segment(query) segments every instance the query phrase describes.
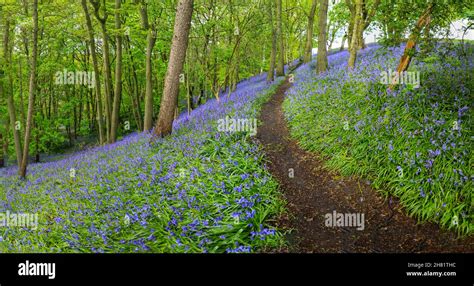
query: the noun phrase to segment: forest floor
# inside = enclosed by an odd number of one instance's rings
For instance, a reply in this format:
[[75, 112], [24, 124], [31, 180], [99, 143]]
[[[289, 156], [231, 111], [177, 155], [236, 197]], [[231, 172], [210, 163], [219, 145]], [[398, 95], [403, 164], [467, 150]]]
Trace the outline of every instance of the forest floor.
[[[270, 171], [279, 183], [283, 196], [287, 203], [288, 213], [276, 221], [277, 227], [289, 230], [287, 237], [289, 244], [285, 252], [326, 253], [407, 253], [420, 252], [424, 253], [437, 252], [443, 253], [452, 252], [474, 252], [474, 237], [459, 239], [454, 231], [441, 230], [435, 223], [418, 223], [416, 219], [407, 216], [395, 197], [385, 198], [370, 186], [368, 181], [353, 177], [349, 178], [328, 170], [324, 166], [324, 161], [316, 154], [307, 152], [300, 148], [297, 142], [291, 139], [282, 108], [286, 92], [292, 85], [287, 78], [272, 97], [263, 107], [260, 118], [263, 123], [258, 129], [257, 138], [263, 146]], [[355, 227], [329, 227], [325, 225], [327, 215], [335, 211], [340, 214], [364, 214], [364, 230], [359, 230]], [[294, 169], [294, 176], [290, 178], [290, 169]]]

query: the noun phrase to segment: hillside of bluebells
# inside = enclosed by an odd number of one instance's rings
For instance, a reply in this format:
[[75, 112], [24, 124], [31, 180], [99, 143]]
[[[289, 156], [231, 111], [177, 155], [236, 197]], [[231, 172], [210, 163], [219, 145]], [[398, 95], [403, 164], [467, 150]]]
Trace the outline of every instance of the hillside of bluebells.
[[284, 112], [290, 126], [291, 133], [305, 149], [319, 153], [327, 158], [327, 166], [338, 170], [346, 175], [356, 175], [368, 178], [374, 187], [385, 194], [397, 196], [408, 213], [424, 221], [433, 221], [445, 228], [452, 229], [461, 234], [474, 234], [474, 175], [472, 171], [474, 160], [472, 152], [473, 124], [472, 110], [474, 83], [472, 76], [474, 72], [474, 45], [468, 45], [463, 49], [458, 45], [437, 44], [432, 53], [419, 53], [410, 64], [409, 72], [420, 72], [420, 88], [410, 85], [398, 85], [391, 89], [381, 82], [381, 72], [395, 71], [404, 47], [386, 48], [371, 46], [362, 51], [358, 58], [355, 70], [351, 72], [347, 70], [348, 52], [343, 52], [329, 56], [330, 71], [315, 78], [313, 62], [301, 67], [295, 75], [295, 84], [290, 90], [284, 103]]
[[192, 253], [255, 252], [278, 247], [284, 243], [282, 234], [269, 226], [272, 219], [284, 211], [275, 181], [265, 169], [262, 153], [247, 132], [234, 133], [218, 132], [217, 121], [228, 116], [236, 118], [256, 118], [261, 105], [272, 95], [282, 78], [271, 85], [265, 83], [266, 74], [262, 74], [240, 83], [236, 91], [229, 96], [223, 93], [220, 102], [212, 100], [193, 111], [190, 115], [184, 114], [175, 122], [172, 136], [152, 142], [149, 134], [133, 134], [114, 144], [95, 148], [80, 152], [61, 160], [29, 165], [27, 181], [17, 179], [16, 167], [0, 170], [0, 212], [37, 213], [39, 217], [39, 227], [35, 230], [28, 228], [0, 228], [0, 252], [188, 252]]

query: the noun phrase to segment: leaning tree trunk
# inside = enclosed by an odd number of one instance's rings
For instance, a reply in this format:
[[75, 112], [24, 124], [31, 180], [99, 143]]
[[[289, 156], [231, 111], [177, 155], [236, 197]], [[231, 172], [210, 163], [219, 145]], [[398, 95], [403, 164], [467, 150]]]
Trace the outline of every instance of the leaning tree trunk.
[[284, 71], [284, 42], [282, 28], [282, 0], [278, 0], [276, 1], [277, 5], [276, 4], [277, 27], [278, 49], [278, 56], [276, 72], [277, 76], [284, 76], [285, 72]]
[[179, 92], [179, 78], [182, 71], [187, 49], [193, 9], [193, 0], [180, 0], [177, 6], [177, 10], [174, 27], [174, 32], [167, 71], [165, 81], [163, 93], [158, 120], [154, 133], [155, 136], [162, 137], [169, 135], [172, 131], [173, 116], [176, 109]]
[[29, 85], [29, 92], [28, 109], [26, 126], [22, 158], [21, 165], [19, 171], [19, 175], [22, 179], [26, 177], [26, 172], [28, 161], [29, 147], [31, 132], [33, 124], [33, 117], [35, 100], [36, 84], [37, 61], [38, 47], [38, 0], [33, 0], [33, 46], [31, 58], [30, 80]]
[[[418, 20], [413, 32], [411, 34], [404, 50], [404, 53], [401, 58], [399, 64], [397, 68], [397, 72], [400, 73], [407, 70], [409, 66], [412, 56], [412, 50], [415, 49], [416, 43], [421, 31], [430, 21], [432, 11], [434, 7], [434, 4], [430, 4]], [[389, 87], [392, 88], [393, 84]]]
[[303, 62], [306, 63], [310, 62], [312, 58], [313, 37], [314, 19], [316, 9], [318, 0], [313, 0], [312, 3], [311, 10], [308, 19], [307, 34], [306, 41], [304, 58]]
[[328, 4], [328, 0], [321, 0], [319, 11], [318, 27], [319, 27], [318, 43], [317, 64], [316, 70], [318, 74], [322, 73], [326, 71], [328, 67], [327, 50], [326, 43], [327, 45], [327, 18]]

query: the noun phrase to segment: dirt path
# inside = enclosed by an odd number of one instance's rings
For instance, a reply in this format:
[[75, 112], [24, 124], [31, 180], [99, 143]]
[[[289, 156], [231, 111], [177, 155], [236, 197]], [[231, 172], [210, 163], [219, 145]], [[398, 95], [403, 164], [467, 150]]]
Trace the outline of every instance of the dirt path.
[[[288, 204], [289, 216], [278, 219], [277, 226], [294, 230], [287, 236], [290, 243], [288, 252], [328, 252], [332, 253], [365, 252], [474, 252], [474, 237], [459, 240], [454, 233], [440, 230], [437, 225], [429, 223], [419, 224], [405, 214], [395, 199], [384, 199], [363, 180], [354, 178], [345, 178], [325, 169], [321, 160], [314, 154], [304, 151], [290, 137], [282, 110], [282, 104], [286, 91], [291, 85], [287, 79], [278, 89], [269, 102], [264, 105], [260, 118], [263, 123], [258, 129], [257, 138], [264, 147], [270, 172], [278, 181], [283, 194]], [[364, 230], [358, 230], [354, 227], [329, 227], [325, 225], [325, 215], [334, 211], [344, 214], [349, 213], [364, 213]], [[290, 179], [290, 169], [294, 169], [294, 177]]]

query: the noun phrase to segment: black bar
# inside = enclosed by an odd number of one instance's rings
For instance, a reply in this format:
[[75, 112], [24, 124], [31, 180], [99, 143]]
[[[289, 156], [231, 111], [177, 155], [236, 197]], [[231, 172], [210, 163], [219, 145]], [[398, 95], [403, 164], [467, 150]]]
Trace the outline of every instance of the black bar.
[[[106, 286], [126, 281], [143, 282], [135, 285], [141, 285], [153, 280], [152, 285], [189, 282], [194, 284], [202, 282], [219, 281], [224, 285], [230, 283], [244, 283], [260, 281], [265, 285], [275, 282], [281, 284], [284, 280], [291, 281], [291, 285], [340, 285], [357, 285], [370, 282], [383, 285], [474, 285], [474, 271], [473, 254], [246, 254], [225, 255], [199, 254], [1, 254], [0, 259], [0, 286], [21, 285], [66, 285], [73, 282], [90, 286], [104, 280]], [[50, 280], [47, 276], [18, 276], [19, 265], [26, 262], [33, 263], [55, 263], [55, 278]], [[407, 276], [407, 272], [422, 273], [419, 277]], [[454, 275], [439, 277], [433, 274], [440, 273]]]

